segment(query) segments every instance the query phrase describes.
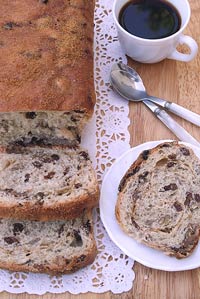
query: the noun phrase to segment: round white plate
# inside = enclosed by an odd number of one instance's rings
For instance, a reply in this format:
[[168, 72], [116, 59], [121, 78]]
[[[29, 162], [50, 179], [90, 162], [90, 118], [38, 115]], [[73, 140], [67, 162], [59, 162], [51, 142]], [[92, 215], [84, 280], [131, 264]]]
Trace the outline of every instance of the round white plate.
[[[136, 261], [146, 266], [157, 269], [168, 271], [179, 271], [193, 269], [200, 266], [200, 243], [190, 257], [179, 259], [167, 256], [162, 252], [148, 247], [139, 243], [132, 238], [128, 236], [122, 231], [115, 218], [115, 206], [117, 198], [119, 184], [121, 179], [130, 166], [137, 158], [142, 151], [147, 149], [152, 148], [161, 143], [170, 140], [162, 140], [158, 141], [154, 141], [145, 143], [130, 149], [117, 159], [106, 174], [102, 184], [100, 200], [100, 215], [103, 223], [111, 239], [123, 252]], [[182, 143], [193, 149], [196, 155], [200, 158], [200, 148], [193, 146], [193, 145], [181, 142]]]

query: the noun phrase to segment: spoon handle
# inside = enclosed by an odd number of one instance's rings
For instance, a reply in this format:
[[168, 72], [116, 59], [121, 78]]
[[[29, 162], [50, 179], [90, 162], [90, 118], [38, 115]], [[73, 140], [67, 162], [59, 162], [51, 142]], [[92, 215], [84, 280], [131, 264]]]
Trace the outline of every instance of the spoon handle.
[[165, 108], [169, 111], [190, 122], [198, 126], [200, 126], [200, 115], [197, 114], [179, 105], [156, 97], [150, 96], [148, 99], [153, 102]]
[[167, 115], [166, 111], [160, 108], [159, 107], [148, 100], [144, 100], [143, 102], [167, 127], [182, 141], [187, 142], [189, 143], [197, 146], [200, 147], [200, 143], [192, 136], [181, 126], [168, 114]]

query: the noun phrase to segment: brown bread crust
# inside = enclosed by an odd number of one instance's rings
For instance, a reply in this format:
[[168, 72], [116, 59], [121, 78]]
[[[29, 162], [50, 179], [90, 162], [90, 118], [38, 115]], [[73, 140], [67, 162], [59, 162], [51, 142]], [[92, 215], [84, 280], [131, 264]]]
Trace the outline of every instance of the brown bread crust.
[[0, 27], [0, 46], [1, 50], [0, 63], [1, 67], [0, 78], [0, 112], [19, 111], [54, 110], [85, 110], [90, 116], [93, 110], [95, 100], [93, 76], [93, 23], [94, 1], [82, 0], [59, 0], [55, 1], [25, 0], [5, 0], [1, 2]]
[[65, 202], [58, 203], [53, 206], [47, 206], [43, 205], [43, 206], [33, 204], [30, 202], [25, 202], [21, 206], [17, 203], [1, 204], [0, 211], [0, 218], [17, 219], [26, 220], [49, 221], [62, 220], [66, 220], [73, 219], [77, 217], [86, 209], [92, 208], [98, 206], [99, 196], [99, 190], [97, 187], [94, 193], [79, 197], [73, 199], [73, 201], [65, 203]]

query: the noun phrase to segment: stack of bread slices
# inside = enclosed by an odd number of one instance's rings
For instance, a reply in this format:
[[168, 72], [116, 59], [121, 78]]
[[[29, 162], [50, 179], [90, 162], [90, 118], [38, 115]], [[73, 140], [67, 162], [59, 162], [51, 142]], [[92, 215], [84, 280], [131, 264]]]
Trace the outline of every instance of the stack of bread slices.
[[82, 130], [92, 115], [95, 102], [93, 75], [93, 22], [94, 2], [83, 0], [62, 1], [22, 0], [4, 0], [1, 7], [0, 24], [0, 46], [1, 50], [0, 63], [1, 67], [0, 78], [0, 268], [18, 271], [25, 271], [49, 273], [56, 274], [74, 271], [93, 262], [97, 252], [96, 245], [93, 233], [92, 210], [98, 203], [99, 191], [95, 173], [87, 151], [80, 146]]

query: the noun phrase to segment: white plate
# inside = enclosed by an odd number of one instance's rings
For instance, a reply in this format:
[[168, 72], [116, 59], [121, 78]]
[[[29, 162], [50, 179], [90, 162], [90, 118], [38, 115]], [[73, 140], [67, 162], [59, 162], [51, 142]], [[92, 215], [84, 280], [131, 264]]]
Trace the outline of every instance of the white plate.
[[[132, 148], [123, 154], [121, 157], [117, 159], [106, 174], [102, 184], [100, 200], [100, 215], [105, 228], [113, 242], [127, 255], [143, 265], [156, 269], [168, 271], [179, 271], [193, 269], [200, 266], [200, 243], [191, 256], [179, 260], [175, 258], [167, 256], [160, 251], [148, 247], [135, 241], [135, 240], [128, 236], [122, 231], [117, 222], [115, 216], [115, 206], [117, 198], [118, 189], [119, 183], [121, 179], [130, 166], [136, 159], [140, 153], [144, 150], [155, 147], [158, 144], [170, 140], [162, 140], [158, 141], [148, 142]], [[200, 148], [194, 146], [186, 143], [180, 142], [192, 148], [196, 155], [200, 158]]]

